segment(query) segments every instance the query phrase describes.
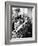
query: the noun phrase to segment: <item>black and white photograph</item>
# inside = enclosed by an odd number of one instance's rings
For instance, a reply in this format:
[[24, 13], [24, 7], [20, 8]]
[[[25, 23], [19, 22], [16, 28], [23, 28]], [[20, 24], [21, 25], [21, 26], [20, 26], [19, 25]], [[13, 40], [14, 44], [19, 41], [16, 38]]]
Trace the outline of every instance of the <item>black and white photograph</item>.
[[34, 4], [30, 3], [24, 3], [20, 2], [22, 3], [18, 2], [6, 2], [5, 7], [6, 5], [5, 9], [6, 7], [5, 11], [6, 11], [5, 15], [6, 13], [6, 22], [5, 20], [6, 24], [5, 27], [6, 25], [5, 36], [5, 42], [6, 44], [10, 43], [8, 44], [15, 43], [32, 43], [37, 41], [37, 35], [36, 31], [37, 33], [36, 28], [37, 28], [36, 25], [36, 21], [34, 20], [38, 20], [36, 18], [37, 13], [36, 15], [37, 11], [37, 4], [33, 3]]

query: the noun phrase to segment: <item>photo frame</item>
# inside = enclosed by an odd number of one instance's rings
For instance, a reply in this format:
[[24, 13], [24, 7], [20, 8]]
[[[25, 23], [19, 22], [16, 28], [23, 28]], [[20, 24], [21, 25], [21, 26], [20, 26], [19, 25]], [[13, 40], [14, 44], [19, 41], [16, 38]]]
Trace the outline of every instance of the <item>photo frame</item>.
[[28, 43], [33, 43], [37, 42], [37, 4], [35, 3], [30, 3], [22, 2], [18, 2], [6, 1], [5, 4], [5, 44], [15, 44]]

